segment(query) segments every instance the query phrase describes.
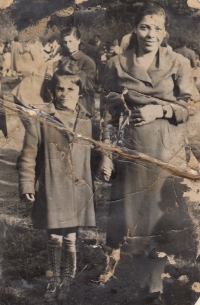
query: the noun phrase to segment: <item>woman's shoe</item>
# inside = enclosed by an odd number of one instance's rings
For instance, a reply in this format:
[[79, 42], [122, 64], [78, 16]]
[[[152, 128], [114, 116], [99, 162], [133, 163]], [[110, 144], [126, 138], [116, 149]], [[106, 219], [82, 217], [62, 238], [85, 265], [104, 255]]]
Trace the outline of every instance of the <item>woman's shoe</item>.
[[162, 294], [160, 292], [156, 292], [154, 293], [150, 293], [146, 296], [145, 296], [139, 300], [142, 301], [142, 304], [151, 305], [166, 305], [166, 304], [163, 298], [162, 299]]
[[116, 268], [120, 259], [120, 249], [113, 249], [111, 255], [106, 254], [107, 260], [107, 266], [104, 274], [101, 274], [99, 278], [99, 282], [100, 284], [104, 284], [114, 275], [115, 271]]

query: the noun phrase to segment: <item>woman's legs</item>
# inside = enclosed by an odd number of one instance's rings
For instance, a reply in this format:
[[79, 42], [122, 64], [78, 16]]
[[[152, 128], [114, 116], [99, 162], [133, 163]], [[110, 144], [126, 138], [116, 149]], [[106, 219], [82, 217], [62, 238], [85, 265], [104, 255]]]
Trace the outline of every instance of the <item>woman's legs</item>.
[[110, 255], [108, 254], [106, 254], [107, 261], [107, 265], [105, 270], [105, 274], [100, 275], [99, 279], [100, 283], [102, 283], [104, 284], [114, 275], [115, 271], [116, 268], [120, 259], [120, 248], [116, 249], [112, 249], [112, 251]]
[[163, 292], [163, 284], [162, 275], [165, 271], [165, 267], [167, 259], [167, 257], [162, 257], [164, 258], [158, 258], [153, 261], [152, 262], [152, 269], [150, 277], [150, 281], [149, 290], [150, 293], [159, 292], [162, 294]]

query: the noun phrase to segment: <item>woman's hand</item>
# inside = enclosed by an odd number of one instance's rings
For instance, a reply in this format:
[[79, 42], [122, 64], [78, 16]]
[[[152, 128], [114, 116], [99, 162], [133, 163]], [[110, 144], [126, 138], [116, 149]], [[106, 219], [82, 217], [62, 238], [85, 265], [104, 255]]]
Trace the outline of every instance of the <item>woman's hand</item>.
[[103, 155], [101, 164], [100, 169], [100, 170], [104, 175], [104, 179], [107, 181], [109, 181], [113, 170], [114, 168], [113, 162], [108, 156], [104, 155]]
[[134, 109], [130, 118], [130, 122], [132, 122], [137, 126], [143, 125], [151, 122], [159, 118], [162, 118], [164, 115], [164, 111], [162, 106], [160, 105], [147, 105], [141, 108]]
[[23, 194], [22, 199], [22, 201], [29, 202], [34, 202], [35, 200], [35, 195], [31, 193], [26, 193], [28, 194]]

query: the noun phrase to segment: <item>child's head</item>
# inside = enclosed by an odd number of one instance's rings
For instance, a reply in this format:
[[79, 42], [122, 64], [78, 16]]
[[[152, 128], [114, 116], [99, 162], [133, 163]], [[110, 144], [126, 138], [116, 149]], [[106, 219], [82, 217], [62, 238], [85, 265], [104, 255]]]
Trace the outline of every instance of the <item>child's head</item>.
[[56, 72], [53, 77], [52, 87], [54, 96], [54, 100], [55, 106], [59, 106], [62, 108], [66, 108], [70, 110], [75, 110], [77, 102], [78, 102], [79, 98], [79, 94], [80, 88], [75, 75], [60, 75]]
[[100, 35], [94, 35], [94, 40], [95, 44], [99, 43], [100, 41], [100, 37], [101, 39]]
[[119, 44], [117, 39], [113, 39], [112, 41], [112, 45], [115, 46], [117, 46]]
[[60, 34], [61, 44], [63, 51], [66, 51], [72, 54], [73, 53], [77, 52], [79, 50], [79, 46], [81, 41], [81, 35], [78, 29], [79, 28], [73, 27], [67, 27], [62, 30]]

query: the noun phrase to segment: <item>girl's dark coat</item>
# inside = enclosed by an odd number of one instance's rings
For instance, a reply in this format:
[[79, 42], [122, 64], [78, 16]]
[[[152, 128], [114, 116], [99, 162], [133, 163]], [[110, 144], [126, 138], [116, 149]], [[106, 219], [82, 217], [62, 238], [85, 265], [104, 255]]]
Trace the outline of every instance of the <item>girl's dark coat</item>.
[[[29, 124], [26, 131], [22, 153], [19, 174], [19, 187], [20, 195], [29, 193], [35, 194], [35, 201], [33, 205], [33, 223], [35, 228], [40, 229], [45, 229], [62, 228], [80, 226], [95, 226], [95, 220], [91, 174], [90, 163], [90, 144], [86, 141], [80, 138], [76, 138], [68, 132], [58, 130], [55, 126], [45, 123], [41, 123], [36, 119], [32, 119]], [[67, 128], [85, 136], [91, 135], [91, 120], [86, 118], [77, 118], [71, 113], [65, 112], [64, 116], [59, 112], [57, 112], [52, 104], [49, 112], [55, 122], [62, 122]]]

